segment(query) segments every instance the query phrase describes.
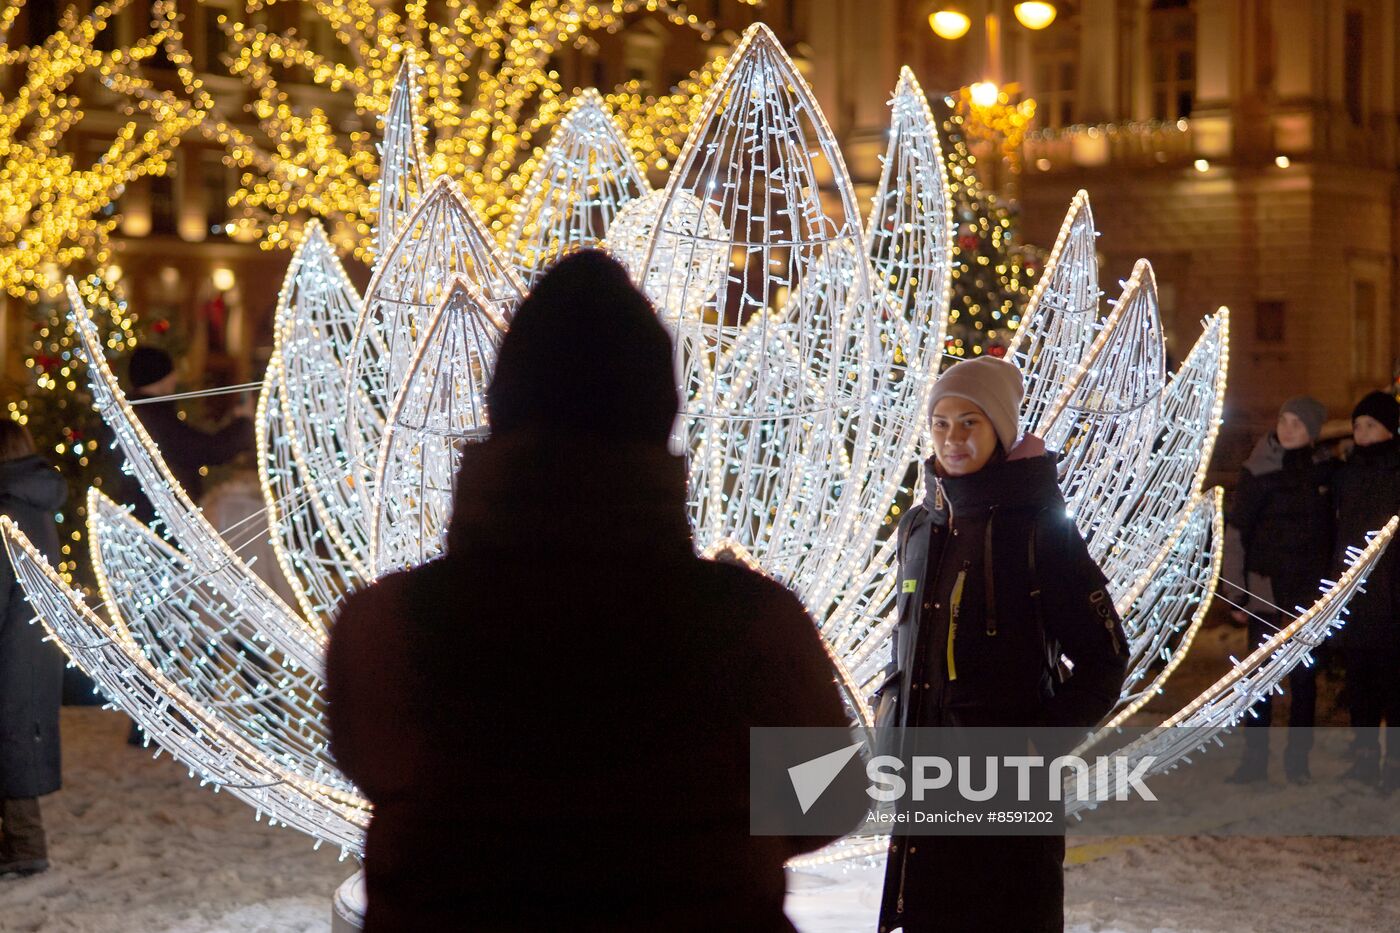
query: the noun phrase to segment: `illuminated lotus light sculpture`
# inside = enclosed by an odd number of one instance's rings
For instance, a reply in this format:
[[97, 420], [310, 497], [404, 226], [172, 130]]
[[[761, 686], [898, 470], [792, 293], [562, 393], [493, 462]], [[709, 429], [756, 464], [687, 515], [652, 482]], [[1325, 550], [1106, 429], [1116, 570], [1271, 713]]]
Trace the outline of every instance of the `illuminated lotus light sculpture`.
[[[685, 402], [674, 441], [689, 460], [689, 510], [697, 551], [753, 565], [794, 588], [817, 621], [855, 719], [870, 723], [869, 693], [886, 663], [895, 614], [893, 518], [911, 491], [900, 489], [908, 464], [924, 455], [927, 394], [940, 362], [948, 306], [952, 221], [948, 187], [932, 114], [912, 73], [903, 71], [892, 98], [890, 143], [870, 212], [863, 220], [840, 151], [805, 82], [767, 29], [755, 25], [737, 47], [662, 191], [652, 191], [598, 95], [585, 92], [569, 109], [539, 161], [503, 247], [491, 238], [453, 179], [426, 177], [411, 65], [396, 81], [385, 122], [373, 278], [363, 297], [353, 287], [319, 224], [307, 224], [284, 284], [275, 319], [276, 344], [258, 405], [258, 457], [274, 551], [296, 597], [290, 606], [239, 557], [239, 529], [216, 531], [179, 486], [123, 396], [76, 290], [69, 294], [97, 405], [169, 532], [165, 541], [95, 492], [88, 503], [95, 565], [107, 619], [83, 604], [6, 519], [0, 529], [29, 599], [55, 638], [152, 737], [205, 781], [229, 790], [273, 819], [358, 855], [370, 807], [330, 762], [320, 704], [323, 653], [337, 600], [386, 572], [441, 553], [460, 451], [489, 430], [483, 401], [500, 339], [528, 286], [559, 253], [601, 242], [621, 256], [676, 338], [677, 383]], [[1219, 570], [1220, 496], [1202, 485], [1220, 417], [1229, 339], [1226, 312], [1215, 314], [1180, 370], [1167, 378], [1152, 270], [1140, 262], [1111, 313], [1100, 318], [1092, 216], [1085, 194], [1075, 198], [1011, 352], [1029, 385], [1022, 422], [1064, 447], [1066, 500], [1106, 571], [1129, 636], [1133, 664], [1113, 726], [1159, 690], [1195, 634]], [[1303, 656], [1298, 646], [1332, 625], [1393, 530], [1387, 527], [1270, 654], [1243, 661], [1233, 681], [1177, 717], [1224, 729]], [[852, 843], [821, 857], [860, 854]]]

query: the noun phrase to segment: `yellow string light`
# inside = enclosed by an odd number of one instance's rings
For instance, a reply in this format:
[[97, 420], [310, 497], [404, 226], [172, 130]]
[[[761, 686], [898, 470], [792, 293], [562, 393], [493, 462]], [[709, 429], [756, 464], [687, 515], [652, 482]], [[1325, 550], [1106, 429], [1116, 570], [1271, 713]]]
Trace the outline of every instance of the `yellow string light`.
[[[110, 260], [110, 235], [118, 220], [109, 207], [132, 179], [164, 173], [179, 139], [202, 119], [203, 113], [186, 99], [158, 91], [128, 75], [164, 47], [171, 34], [156, 26], [123, 49], [107, 52], [96, 49], [98, 39], [130, 4], [130, 0], [110, 0], [81, 17], [72, 6], [64, 13], [54, 34], [27, 45], [11, 45], [9, 31], [24, 2], [7, 4], [0, 16], [0, 65], [20, 69], [13, 91], [0, 98], [0, 272], [0, 288], [10, 295], [30, 302], [61, 296], [63, 275], [74, 264], [100, 268]], [[114, 89], [142, 90], [138, 100], [126, 107], [129, 120], [117, 129], [104, 151], [91, 161], [74, 153], [73, 130], [84, 119], [78, 96], [82, 80], [93, 78]]]
[[[246, 0], [240, 13], [218, 13], [216, 23], [227, 40], [227, 72], [247, 84], [256, 130], [246, 128], [244, 114], [225, 114], [188, 63], [189, 57], [173, 8], [157, 14], [190, 107], [208, 114], [198, 131], [224, 148], [229, 161], [244, 172], [230, 205], [242, 211], [233, 229], [269, 248], [294, 246], [301, 223], [311, 216], [322, 218], [334, 243], [363, 261], [371, 258], [371, 219], [364, 211], [378, 176], [377, 127], [347, 128], [332, 113], [384, 114], [396, 75], [410, 47], [426, 50], [419, 58], [422, 117], [430, 130], [425, 145], [430, 176], [454, 176], [494, 235], [503, 240], [538, 153], [571, 96], [554, 67], [556, 57], [570, 48], [594, 49], [592, 34], [619, 32], [629, 14], [649, 12], [709, 40], [717, 26], [688, 12], [683, 4], [645, 0], [523, 2], [514, 0], [488, 4], [451, 0], [430, 19], [426, 3], [410, 3], [399, 13], [366, 0], [304, 0], [301, 10], [316, 17], [334, 42], [313, 43], [297, 30], [280, 31], [264, 22], [265, 0]], [[721, 61], [705, 65], [670, 94], [650, 95], [635, 81], [605, 95], [643, 166], [663, 172], [672, 163], [706, 93], [723, 68]], [[336, 106], [310, 106], [283, 85], [304, 81], [340, 100]], [[146, 100], [148, 91], [132, 86], [138, 99]]]

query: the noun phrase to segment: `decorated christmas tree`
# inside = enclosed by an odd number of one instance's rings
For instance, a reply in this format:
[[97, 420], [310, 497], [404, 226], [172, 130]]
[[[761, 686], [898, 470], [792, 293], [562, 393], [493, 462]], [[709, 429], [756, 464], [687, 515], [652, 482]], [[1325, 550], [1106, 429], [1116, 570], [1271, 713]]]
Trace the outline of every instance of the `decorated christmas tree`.
[[933, 100], [935, 114], [939, 119], [953, 205], [954, 229], [951, 303], [946, 337], [948, 354], [958, 357], [971, 357], [985, 353], [1002, 355], [1013, 334], [1032, 289], [1040, 265], [1038, 251], [1018, 242], [1016, 210], [984, 186], [979, 174], [977, 157], [970, 151], [961, 116], [951, 99]]
[[[68, 579], [81, 568], [80, 582], [89, 583], [85, 538], [86, 509], [83, 496], [91, 485], [109, 491], [116, 475], [115, 459], [107, 453], [111, 440], [100, 416], [94, 409], [72, 322], [67, 319], [67, 299], [62, 297], [29, 304], [29, 351], [25, 362], [31, 381], [8, 392], [7, 415], [28, 428], [42, 457], [57, 466], [71, 489], [67, 507], [57, 515], [63, 556], [57, 569]], [[137, 323], [115, 283], [110, 283], [99, 273], [74, 280], [100, 328], [105, 352], [115, 371], [125, 371], [125, 357], [137, 344]]]

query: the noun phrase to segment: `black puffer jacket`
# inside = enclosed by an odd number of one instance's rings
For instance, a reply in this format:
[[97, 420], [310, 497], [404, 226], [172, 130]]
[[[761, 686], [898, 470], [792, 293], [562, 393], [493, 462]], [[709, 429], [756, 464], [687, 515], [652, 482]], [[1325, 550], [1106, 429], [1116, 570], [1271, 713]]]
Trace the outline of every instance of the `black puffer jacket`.
[[[1117, 700], [1126, 667], [1125, 640], [1102, 574], [1068, 515], [1057, 481], [1053, 454], [994, 463], [972, 475], [930, 481], [928, 497], [905, 516], [899, 530], [900, 589], [894, 663], [880, 702], [880, 725], [1050, 726], [1088, 728], [1104, 717]], [[1073, 675], [1060, 685], [1050, 676], [1055, 645], [1073, 664]], [[892, 713], [889, 701], [899, 697]]]
[[[25, 600], [6, 551], [0, 546], [0, 798], [31, 798], [57, 791], [61, 783], [59, 732], [59, 711], [62, 688], [63, 655], [55, 645], [44, 641], [45, 632], [41, 625], [32, 622], [35, 613]], [[66, 500], [67, 486], [60, 474], [40, 457], [33, 455], [0, 463], [0, 513], [10, 517], [52, 565], [59, 563], [60, 551], [54, 514]]]
[[1261, 440], [1243, 466], [1228, 521], [1239, 533], [1243, 551], [1243, 571], [1246, 579], [1228, 581], [1233, 584], [1250, 586], [1246, 581], [1251, 574], [1269, 579], [1273, 604], [1287, 611], [1312, 604], [1318, 597], [1320, 580], [1327, 574], [1333, 539], [1331, 488], [1337, 464], [1314, 446], [1286, 451], [1272, 434]]
[[[1386, 442], [1356, 448], [1337, 472], [1334, 485], [1337, 514], [1336, 547], [1333, 572], [1340, 575], [1346, 565], [1345, 556], [1347, 547], [1363, 547], [1367, 533], [1378, 530], [1394, 515], [1400, 512], [1400, 437]], [[1336, 638], [1343, 647], [1360, 650], [1377, 649], [1400, 653], [1400, 556], [1400, 550], [1392, 544], [1368, 578], [1364, 592], [1354, 596], [1349, 604], [1348, 620]]]

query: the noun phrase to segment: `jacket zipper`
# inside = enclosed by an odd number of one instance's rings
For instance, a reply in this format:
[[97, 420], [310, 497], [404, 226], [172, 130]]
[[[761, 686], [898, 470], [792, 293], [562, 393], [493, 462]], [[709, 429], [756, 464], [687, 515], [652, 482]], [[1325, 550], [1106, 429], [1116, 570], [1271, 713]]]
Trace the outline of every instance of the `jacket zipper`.
[[[939, 557], [938, 573], [935, 577], [935, 581], [940, 577], [944, 561], [947, 555], [953, 527], [954, 516], [951, 502], [945, 496], [941, 481], [938, 477], [934, 475], [935, 491], [935, 509], [946, 508], [948, 513], [947, 536]], [[906, 844], [900, 855], [901, 861], [900, 878], [896, 901], [896, 913], [902, 915], [904, 910], [904, 894], [910, 845], [906, 837]], [[911, 702], [912, 700], [912, 678], [909, 678], [911, 683]], [[949, 650], [951, 658], [951, 640]], [[958, 586], [960, 599], [960, 583]], [[959, 581], [963, 576], [960, 572]]]
[[955, 663], [955, 644], [965, 582], [970, 562], [965, 560], [955, 580], [950, 597], [949, 618], [949, 625], [946, 649], [946, 680], [950, 682], [957, 680], [957, 675]]

